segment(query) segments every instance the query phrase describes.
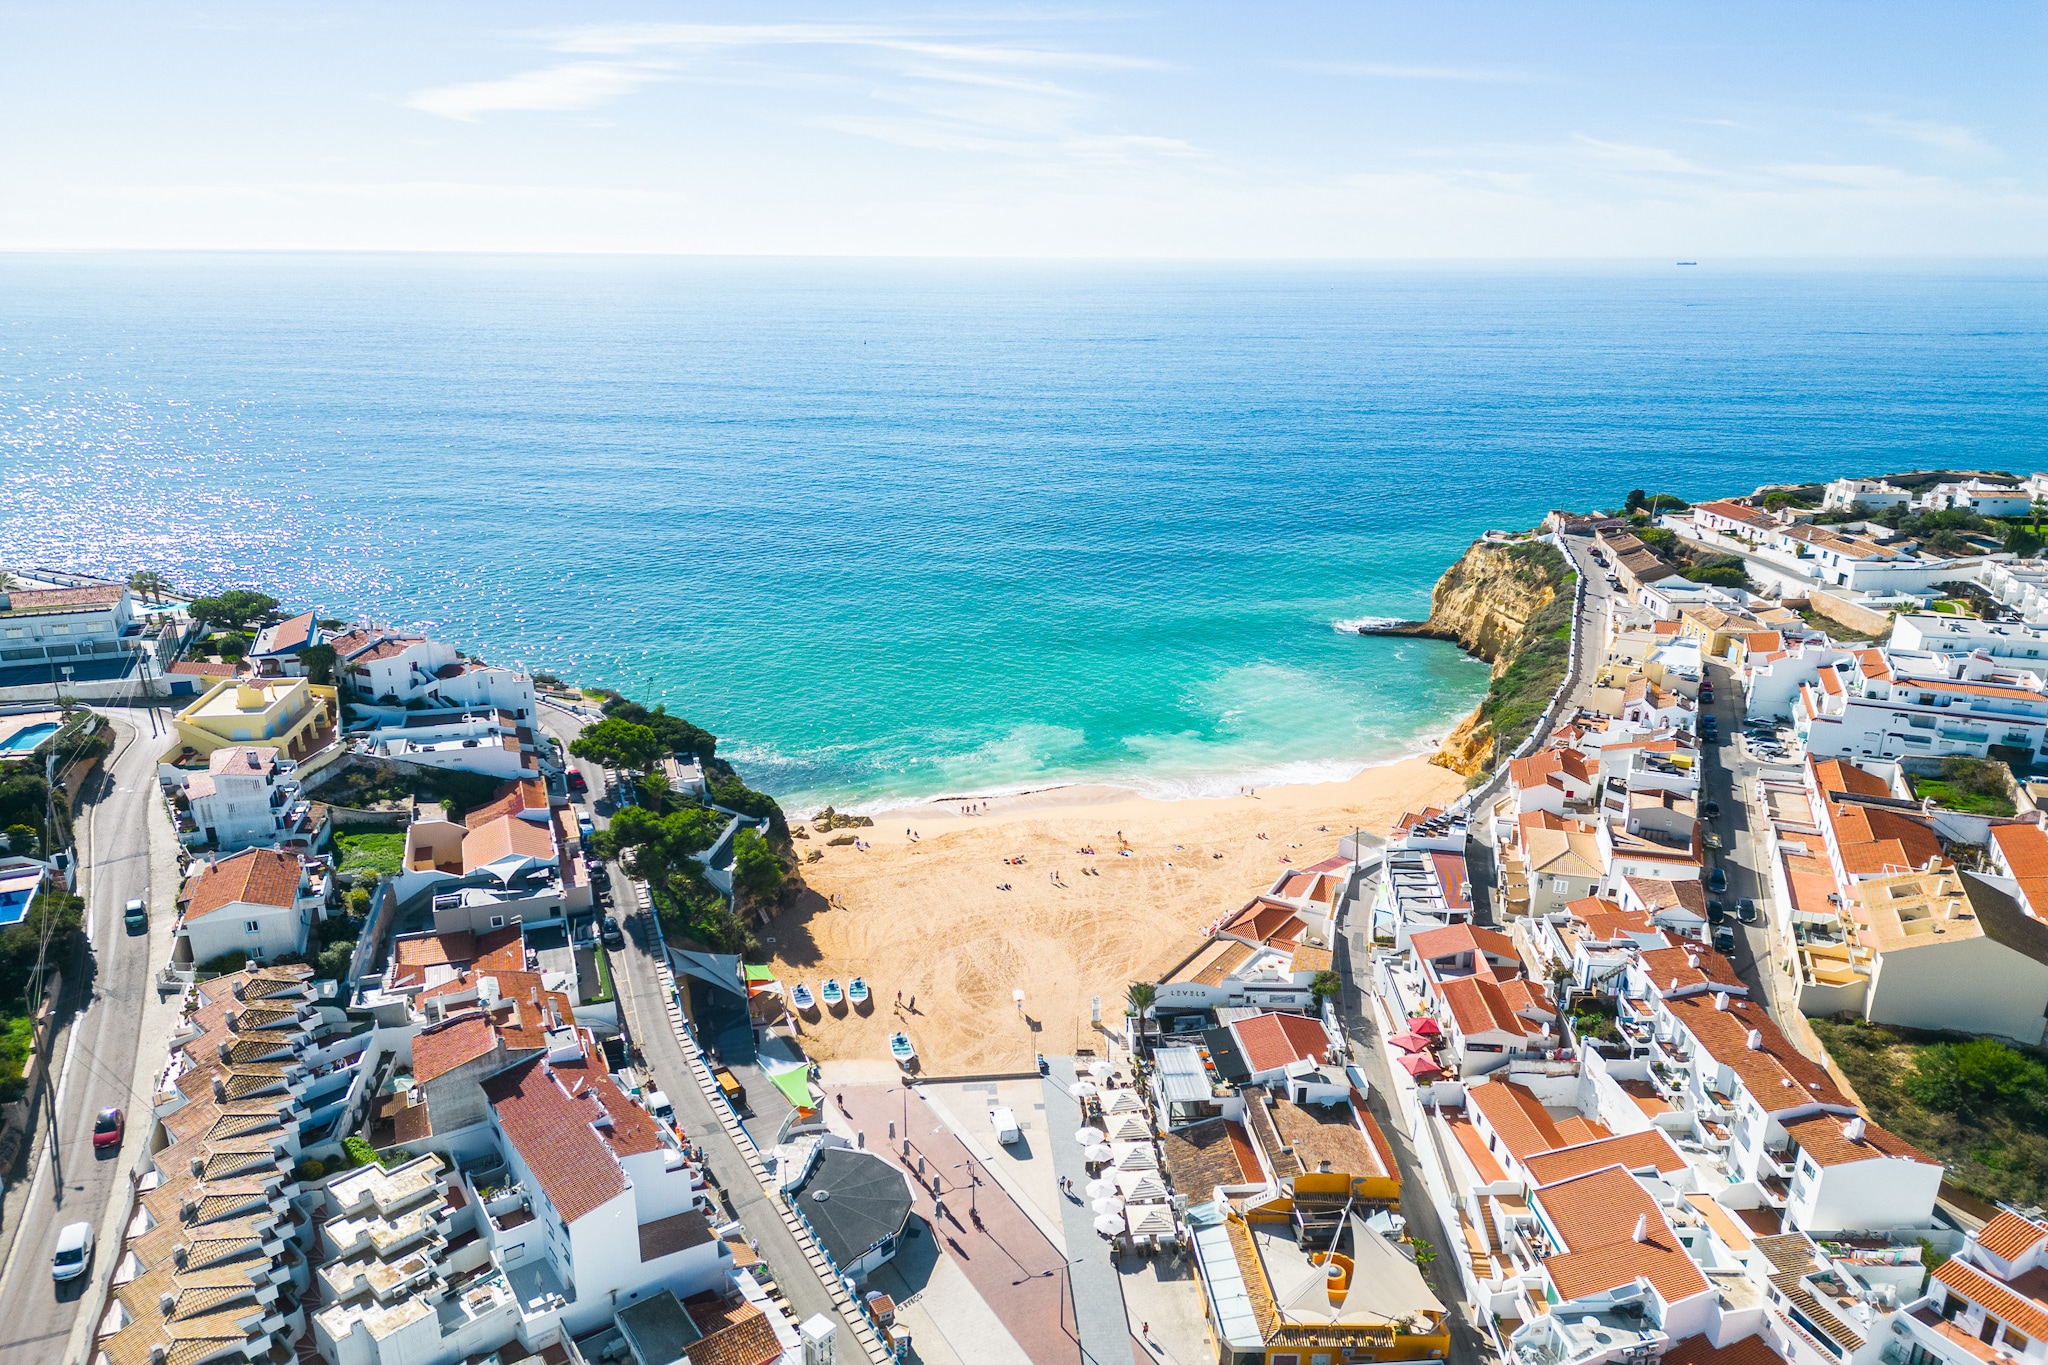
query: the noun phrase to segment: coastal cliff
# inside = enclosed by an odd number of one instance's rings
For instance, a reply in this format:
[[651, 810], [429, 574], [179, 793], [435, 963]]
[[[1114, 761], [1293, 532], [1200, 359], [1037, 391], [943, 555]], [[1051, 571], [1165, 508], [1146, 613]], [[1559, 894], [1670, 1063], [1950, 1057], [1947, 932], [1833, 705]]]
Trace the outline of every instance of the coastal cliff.
[[1433, 592], [1429, 619], [1393, 628], [1391, 632], [1449, 640], [1494, 666], [1488, 696], [1446, 739], [1431, 761], [1471, 778], [1488, 771], [1532, 729], [1568, 667], [1573, 573], [1561, 553], [1542, 542], [1504, 543], [1477, 541], [1440, 579]]

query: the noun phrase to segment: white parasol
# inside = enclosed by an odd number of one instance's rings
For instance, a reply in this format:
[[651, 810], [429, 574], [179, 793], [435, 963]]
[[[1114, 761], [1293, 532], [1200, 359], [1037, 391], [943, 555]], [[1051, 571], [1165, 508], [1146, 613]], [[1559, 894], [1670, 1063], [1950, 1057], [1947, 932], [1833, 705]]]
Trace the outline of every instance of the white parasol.
[[1096, 1095], [1099, 1089], [1093, 1081], [1084, 1079], [1076, 1082], [1069, 1087], [1070, 1093], [1074, 1098], [1084, 1098]]
[[1122, 1234], [1125, 1230], [1125, 1221], [1121, 1216], [1101, 1215], [1095, 1219], [1094, 1225], [1099, 1234], [1112, 1237]]
[[1093, 1126], [1083, 1126], [1074, 1133], [1074, 1140], [1083, 1147], [1093, 1146], [1102, 1143], [1105, 1139], [1105, 1135], [1102, 1130]]
[[1118, 1183], [1106, 1178], [1099, 1178], [1089, 1182], [1085, 1188], [1085, 1193], [1090, 1200], [1101, 1198], [1108, 1195], [1116, 1195], [1120, 1192]]
[[1109, 1145], [1105, 1143], [1100, 1143], [1089, 1147], [1084, 1150], [1084, 1159], [1089, 1162], [1105, 1162], [1110, 1160], [1114, 1154]]
[[1089, 1074], [1097, 1080], [1104, 1080], [1114, 1074], [1115, 1068], [1108, 1060], [1097, 1060], [1090, 1065]]
[[1114, 1195], [1108, 1195], [1092, 1201], [1091, 1208], [1098, 1214], [1114, 1215], [1121, 1213], [1125, 1206], [1122, 1199]]

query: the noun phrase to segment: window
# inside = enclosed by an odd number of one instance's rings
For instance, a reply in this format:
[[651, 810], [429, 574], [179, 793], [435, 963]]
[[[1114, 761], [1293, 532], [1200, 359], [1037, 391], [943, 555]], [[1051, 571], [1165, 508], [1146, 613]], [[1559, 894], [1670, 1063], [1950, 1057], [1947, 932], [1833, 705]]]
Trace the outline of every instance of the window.
[[51, 630], [51, 634], [63, 635], [69, 633], [70, 629], [69, 624], [60, 624], [52, 625]]
[[24, 636], [25, 632], [24, 628], [20, 627], [9, 627], [6, 632], [7, 638], [20, 638]]
[[2018, 1355], [2026, 1352], [2031, 1344], [2029, 1338], [2015, 1331], [2009, 1324], [2005, 1330], [2002, 1343], [2003, 1347], [2012, 1354]]
[[501, 915], [492, 915], [489, 920], [489, 928], [494, 930], [505, 927], [505, 916]]
[[245, 922], [245, 933], [254, 934], [260, 933], [261, 927], [258, 921], [251, 920]]

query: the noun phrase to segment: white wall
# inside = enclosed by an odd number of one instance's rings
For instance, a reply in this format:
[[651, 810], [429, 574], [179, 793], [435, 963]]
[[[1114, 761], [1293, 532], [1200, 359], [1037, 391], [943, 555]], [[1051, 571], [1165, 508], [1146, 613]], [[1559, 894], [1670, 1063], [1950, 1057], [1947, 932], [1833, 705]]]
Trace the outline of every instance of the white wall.
[[1929, 1224], [1942, 1177], [1942, 1166], [1928, 1163], [1882, 1158], [1820, 1168], [1819, 1178], [1794, 1187], [1795, 1197], [1788, 1202], [1788, 1212], [1795, 1227], [1812, 1235], [1841, 1232], [1878, 1231]]
[[2032, 1045], [2041, 1043], [2048, 1000], [2048, 966], [1988, 938], [1977, 938], [1878, 955], [1872, 967], [1866, 998], [1866, 1017], [1875, 1022], [1924, 1029], [1995, 1035]]
[[[202, 963], [227, 952], [242, 951], [255, 955], [259, 949], [266, 960], [303, 950], [312, 917], [312, 903], [304, 900], [299, 907], [275, 907], [236, 902], [199, 917], [187, 919], [184, 925], [195, 963]], [[246, 926], [251, 920], [259, 925], [257, 932], [249, 932]]]

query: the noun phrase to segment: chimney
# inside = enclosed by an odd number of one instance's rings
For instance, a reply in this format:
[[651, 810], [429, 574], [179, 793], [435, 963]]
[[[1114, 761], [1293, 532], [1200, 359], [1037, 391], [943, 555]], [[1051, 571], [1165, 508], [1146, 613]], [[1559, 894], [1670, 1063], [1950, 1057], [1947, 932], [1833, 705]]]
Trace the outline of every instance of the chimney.
[[163, 1342], [151, 1343], [149, 1350], [149, 1359], [152, 1365], [164, 1365], [167, 1360], [167, 1347]]
[[1639, 1214], [1632, 1235], [1632, 1240], [1638, 1243], [1645, 1243], [1648, 1239], [1648, 1231], [1647, 1214]]
[[[167, 1290], [159, 1295], [159, 1311], [167, 1318], [176, 1306], [176, 1295]], [[152, 1359], [160, 1359], [157, 1348], [152, 1349]]]
[[1763, 1039], [1760, 1029], [1752, 1028], [1746, 1036], [1746, 1047], [1753, 1051], [1761, 1051], [1763, 1047]]
[[216, 1075], [212, 1080], [212, 1090], [216, 1101], [224, 1101], [226, 1097], [226, 1089], [223, 1079]]
[[204, 1166], [204, 1158], [199, 1155], [195, 1155], [191, 1158], [190, 1165], [191, 1174], [196, 1178], [203, 1176]]
[[1725, 991], [1716, 991], [1714, 995], [1714, 1007], [1717, 1011], [1726, 1012], [1730, 1007], [1730, 995]]
[[1857, 1116], [1843, 1124], [1842, 1133], [1845, 1140], [1851, 1143], [1860, 1143], [1864, 1138], [1867, 1124], [1863, 1117]]

